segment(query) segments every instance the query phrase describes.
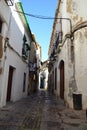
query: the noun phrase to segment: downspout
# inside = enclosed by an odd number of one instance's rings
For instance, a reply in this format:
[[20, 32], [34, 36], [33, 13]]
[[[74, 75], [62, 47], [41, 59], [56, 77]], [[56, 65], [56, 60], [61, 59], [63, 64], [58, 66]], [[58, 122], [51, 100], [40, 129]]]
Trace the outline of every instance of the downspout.
[[70, 33], [67, 33], [65, 36], [65, 38], [62, 43], [63, 44], [59, 44], [58, 47], [62, 47], [64, 44], [67, 38], [73, 39], [72, 27], [72, 23], [70, 18], [58, 18], [56, 19], [67, 20], [70, 22]]
[[72, 24], [70, 19], [71, 30], [70, 34], [66, 34], [65, 37], [65, 38], [62, 43], [63, 44], [59, 44], [58, 48], [59, 50], [57, 51], [60, 51], [60, 49], [64, 44], [67, 38], [69, 38], [71, 42], [71, 60], [73, 67], [73, 76], [71, 78], [69, 85], [70, 91], [69, 95], [72, 99], [72, 95], [73, 93], [78, 91], [76, 80], [75, 75], [75, 57], [74, 46], [74, 42], [73, 44], [74, 40], [74, 33], [79, 30], [85, 27], [87, 27], [87, 21], [80, 24], [73, 28], [73, 31], [72, 28]]
[[74, 40], [74, 33], [79, 30], [85, 27], [87, 27], [87, 21], [85, 22], [84, 22], [73, 29], [72, 34], [73, 37], [70, 38], [71, 42], [71, 54], [73, 57], [71, 59], [73, 66], [73, 72], [72, 83], [70, 84], [73, 88], [74, 86], [73, 91], [73, 92], [77, 92], [78, 90], [75, 76], [75, 57], [74, 46], [74, 42], [73, 44]]
[[72, 95], [74, 91], [75, 93], [77, 90], [77, 86], [75, 78], [75, 58], [74, 47], [73, 43], [74, 39], [74, 31], [72, 31], [72, 24], [71, 19], [67, 18], [61, 18], [59, 19], [68, 20], [70, 23], [70, 33], [68, 33], [66, 34], [64, 39], [61, 45], [60, 43], [58, 46], [58, 50], [60, 53], [61, 48], [64, 44], [68, 37], [69, 40], [70, 38], [71, 44], [71, 62], [73, 66], [73, 74], [69, 83], [69, 88], [71, 89], [69, 95], [72, 99]]

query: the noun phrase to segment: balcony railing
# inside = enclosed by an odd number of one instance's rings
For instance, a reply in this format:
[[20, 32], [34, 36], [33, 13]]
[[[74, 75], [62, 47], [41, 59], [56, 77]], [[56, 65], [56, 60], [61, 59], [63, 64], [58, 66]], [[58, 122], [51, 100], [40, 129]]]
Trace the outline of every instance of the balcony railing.
[[14, 2], [14, 0], [5, 0], [6, 4], [9, 6], [13, 6]]
[[23, 44], [22, 53], [22, 57], [25, 59], [27, 59], [29, 54], [28, 51], [29, 53], [30, 48], [29, 44], [26, 42], [24, 43]]
[[31, 63], [30, 61], [29, 66], [29, 71], [31, 72], [35, 72], [37, 69], [37, 63]]
[[3, 54], [3, 44], [2, 40], [3, 38], [1, 34], [0, 35], [0, 58], [2, 58]]
[[56, 43], [56, 49], [58, 45], [60, 43], [62, 43], [62, 39], [63, 33], [61, 32], [59, 32], [57, 38], [56, 37], [56, 41], [55, 45]]

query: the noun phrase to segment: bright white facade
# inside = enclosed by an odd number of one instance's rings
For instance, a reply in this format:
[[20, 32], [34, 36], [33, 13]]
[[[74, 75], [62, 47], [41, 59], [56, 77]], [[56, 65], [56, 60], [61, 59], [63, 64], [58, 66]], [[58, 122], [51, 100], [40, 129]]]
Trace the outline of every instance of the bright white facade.
[[1, 0], [0, 3], [0, 19], [2, 22], [2, 26], [0, 34], [2, 37], [3, 48], [2, 46], [3, 54], [1, 58], [0, 56], [0, 71], [1, 69], [0, 78], [0, 107], [5, 106], [7, 101], [14, 101], [18, 100], [23, 97], [27, 96], [27, 91], [29, 83], [28, 79], [29, 73], [28, 63], [29, 57], [29, 51], [28, 49], [26, 55], [23, 53], [24, 37], [26, 37], [26, 39], [28, 46], [32, 40], [31, 33], [25, 17], [24, 15], [21, 15], [14, 11], [15, 10], [21, 11], [22, 7], [21, 3], [14, 3], [14, 6], [9, 7], [4, 0]]

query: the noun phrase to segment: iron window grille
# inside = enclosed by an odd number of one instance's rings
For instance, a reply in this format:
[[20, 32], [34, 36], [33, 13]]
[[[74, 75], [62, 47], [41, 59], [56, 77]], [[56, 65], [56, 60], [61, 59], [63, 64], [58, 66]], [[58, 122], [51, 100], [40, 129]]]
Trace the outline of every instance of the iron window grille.
[[13, 6], [14, 2], [14, 0], [5, 0], [6, 4], [9, 6]]
[[56, 49], [58, 45], [58, 44], [63, 42], [62, 41], [63, 32], [59, 32], [56, 40]]

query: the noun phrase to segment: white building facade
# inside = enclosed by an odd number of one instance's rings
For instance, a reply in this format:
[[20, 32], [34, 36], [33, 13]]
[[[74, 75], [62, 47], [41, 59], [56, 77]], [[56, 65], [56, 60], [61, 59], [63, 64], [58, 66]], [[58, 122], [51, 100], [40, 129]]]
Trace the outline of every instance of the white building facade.
[[[18, 100], [23, 97], [27, 96], [27, 91], [29, 83], [28, 79], [29, 73], [29, 69], [28, 65], [29, 59], [29, 47], [32, 40], [32, 37], [31, 32], [29, 26], [27, 22], [26, 16], [24, 14], [20, 14], [17, 12], [15, 11], [19, 11], [23, 13], [23, 8], [21, 3], [16, 1], [15, 0], [12, 6], [8, 6], [8, 5], [5, 0], [1, 0], [0, 3], [0, 45], [1, 43], [0, 48], [1, 53], [0, 56], [0, 107], [4, 106], [9, 101], [14, 101]], [[4, 11], [3, 9], [4, 7]]]
[[[50, 72], [49, 77], [54, 80], [54, 86], [52, 89], [56, 95], [60, 96], [66, 103], [69, 107], [76, 109], [87, 109], [87, 74], [86, 72], [87, 68], [87, 59], [86, 61], [87, 53], [87, 17], [86, 12], [87, 8], [86, 7], [87, 1], [85, 0], [81, 1], [83, 0], [74, 1], [76, 0], [59, 0], [58, 3], [55, 16], [56, 17], [54, 22], [52, 34], [50, 42], [49, 53], [50, 61], [49, 68]], [[53, 78], [52, 76], [53, 73]]]

